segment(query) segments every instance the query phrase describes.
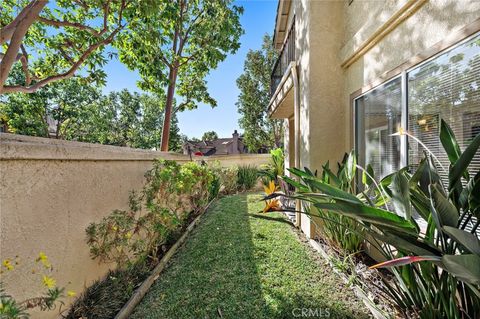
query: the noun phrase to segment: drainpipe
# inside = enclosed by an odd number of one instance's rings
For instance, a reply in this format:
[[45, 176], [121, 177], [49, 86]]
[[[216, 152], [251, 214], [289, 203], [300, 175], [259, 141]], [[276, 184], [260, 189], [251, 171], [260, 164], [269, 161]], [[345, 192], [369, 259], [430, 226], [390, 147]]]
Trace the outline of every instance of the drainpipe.
[[[300, 98], [299, 85], [296, 62], [294, 61], [290, 63], [290, 71], [292, 78], [293, 82], [294, 96], [294, 143], [295, 167], [300, 169]], [[296, 225], [298, 228], [301, 224], [301, 214], [297, 212], [301, 210], [301, 205], [300, 200], [296, 200]]]

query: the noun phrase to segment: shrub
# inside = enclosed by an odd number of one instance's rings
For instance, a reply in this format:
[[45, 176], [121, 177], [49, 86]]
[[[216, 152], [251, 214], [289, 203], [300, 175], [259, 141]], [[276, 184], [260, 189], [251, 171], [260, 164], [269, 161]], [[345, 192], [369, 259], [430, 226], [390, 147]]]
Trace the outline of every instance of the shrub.
[[219, 191], [220, 193], [225, 195], [237, 193], [238, 189], [237, 181], [238, 179], [238, 169], [236, 166], [226, 167], [222, 167], [218, 161], [211, 163], [210, 168], [214, 175], [218, 177], [220, 186]]
[[239, 190], [244, 191], [252, 189], [256, 184], [259, 176], [258, 173], [258, 169], [254, 166], [246, 165], [244, 166], [239, 166], [238, 169], [238, 174], [237, 185]]
[[145, 174], [146, 183], [140, 195], [133, 193], [130, 197], [130, 207], [129, 211], [116, 210], [104, 218], [98, 223], [92, 223], [86, 228], [87, 240], [93, 258], [98, 258], [104, 262], [114, 262], [120, 267], [127, 267], [140, 261], [148, 259], [156, 262], [159, 248], [166, 243], [174, 231], [184, 225], [191, 213], [198, 213], [207, 203], [210, 197], [210, 191], [215, 191], [214, 176], [208, 168], [192, 162], [181, 165], [173, 161], [160, 160], [155, 163], [153, 168]]

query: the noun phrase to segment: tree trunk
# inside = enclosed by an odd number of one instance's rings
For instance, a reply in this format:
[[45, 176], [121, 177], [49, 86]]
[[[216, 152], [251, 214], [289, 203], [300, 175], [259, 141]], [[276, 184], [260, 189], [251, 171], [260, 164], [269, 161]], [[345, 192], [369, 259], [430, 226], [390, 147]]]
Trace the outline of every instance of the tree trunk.
[[172, 113], [174, 96], [177, 76], [178, 68], [179, 66], [175, 65], [170, 68], [169, 82], [165, 107], [164, 120], [162, 131], [161, 144], [161, 151], [168, 151], [169, 142], [170, 128]]

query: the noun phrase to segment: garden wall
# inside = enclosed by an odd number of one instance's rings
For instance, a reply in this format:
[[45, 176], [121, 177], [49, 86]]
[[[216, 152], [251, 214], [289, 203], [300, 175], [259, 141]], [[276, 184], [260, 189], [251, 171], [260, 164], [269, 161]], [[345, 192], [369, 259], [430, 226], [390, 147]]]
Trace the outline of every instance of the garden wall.
[[[45, 252], [54, 268], [52, 275], [57, 281], [57, 285], [79, 293], [94, 280], [99, 278], [107, 272], [109, 266], [92, 260], [85, 242], [85, 227], [93, 221], [98, 221], [115, 209], [126, 209], [128, 205], [128, 195], [131, 190], [139, 190], [143, 185], [145, 172], [151, 168], [153, 159], [161, 158], [183, 162], [191, 160], [188, 156], [178, 154], [57, 140], [42, 138], [28, 137], [1, 133], [0, 138], [0, 256], [2, 260], [19, 256], [19, 263], [14, 270], [2, 274], [2, 279], [8, 292], [19, 300], [36, 295], [43, 290], [42, 279], [39, 273], [32, 274], [32, 268], [39, 267], [33, 262], [40, 252]], [[240, 165], [258, 165], [268, 162], [269, 155], [250, 154], [246, 155], [223, 156], [193, 159], [218, 160], [223, 166]], [[34, 315], [33, 318], [55, 318], [57, 311], [48, 314]]]

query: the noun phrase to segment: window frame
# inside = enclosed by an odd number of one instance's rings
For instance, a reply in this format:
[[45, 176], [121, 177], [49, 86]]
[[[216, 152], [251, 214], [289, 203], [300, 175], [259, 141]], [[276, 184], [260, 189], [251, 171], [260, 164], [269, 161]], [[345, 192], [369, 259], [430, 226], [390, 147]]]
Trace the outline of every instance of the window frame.
[[[350, 96], [350, 104], [353, 123], [352, 132], [353, 149], [358, 152], [357, 138], [358, 134], [357, 113], [357, 101], [364, 96], [386, 84], [401, 77], [401, 127], [408, 130], [408, 118], [409, 114], [408, 105], [408, 76], [411, 71], [435, 59], [441, 55], [460, 46], [474, 38], [480, 35], [480, 19], [473, 23], [474, 28], [469, 27], [463, 28], [470, 31], [468, 34], [460, 39], [454, 37], [455, 41], [449, 40], [442, 41], [438, 43], [424, 53], [415, 56], [396, 68], [392, 69], [376, 80], [360, 89], [354, 92]], [[400, 138], [400, 160], [399, 167], [405, 167], [409, 165], [408, 160], [408, 138], [403, 134]], [[360, 153], [356, 155], [360, 158]], [[464, 32], [460, 32], [462, 35]]]

